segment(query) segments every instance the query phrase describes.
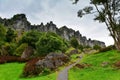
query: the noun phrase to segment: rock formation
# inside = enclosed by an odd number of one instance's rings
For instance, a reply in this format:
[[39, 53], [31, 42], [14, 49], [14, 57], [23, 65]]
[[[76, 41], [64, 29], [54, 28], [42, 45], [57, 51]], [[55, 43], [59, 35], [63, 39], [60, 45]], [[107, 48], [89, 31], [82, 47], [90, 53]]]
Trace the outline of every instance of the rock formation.
[[98, 45], [102, 47], [105, 47], [105, 43], [100, 41], [96, 40], [87, 39], [86, 37], [81, 35], [79, 31], [76, 31], [70, 28], [65, 27], [67, 26], [60, 27], [62, 28], [57, 28], [57, 26], [51, 21], [45, 25], [42, 23], [39, 25], [32, 25], [28, 22], [26, 17], [25, 14], [16, 14], [18, 15], [14, 15], [11, 19], [4, 19], [0, 18], [0, 23], [4, 24], [6, 27], [11, 27], [17, 30], [22, 30], [24, 29], [26, 31], [34, 29], [42, 32], [47, 32], [49, 31], [57, 33], [59, 35], [65, 39], [69, 41], [72, 37], [74, 37], [78, 40], [79, 44], [83, 45], [84, 46], [88, 46], [93, 47], [94, 45]]

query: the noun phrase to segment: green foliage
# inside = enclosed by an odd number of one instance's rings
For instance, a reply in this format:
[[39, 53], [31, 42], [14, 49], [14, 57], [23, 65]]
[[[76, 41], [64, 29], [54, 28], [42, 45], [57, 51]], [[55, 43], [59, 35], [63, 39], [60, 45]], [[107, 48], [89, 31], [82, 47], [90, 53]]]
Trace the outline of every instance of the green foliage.
[[1, 41], [5, 40], [5, 36], [6, 32], [5, 25], [4, 27], [1, 23], [0, 26], [0, 41]]
[[18, 35], [14, 33], [16, 32], [12, 29], [10, 28], [9, 27], [6, 33], [6, 41], [9, 42], [11, 42], [16, 39], [14, 38]]
[[[8, 43], [6, 42], [4, 45], [1, 46], [4, 47], [4, 49], [9, 53], [7, 55], [15, 55], [13, 54], [17, 46], [16, 43]], [[4, 54], [3, 54], [4, 55]], [[6, 54], [5, 55], [6, 55]]]
[[82, 52], [84, 48], [83, 45], [79, 45], [78, 48], [78, 50], [79, 48]]
[[72, 51], [76, 49], [72, 47], [71, 47], [67, 49], [65, 53], [68, 54]]
[[76, 38], [72, 37], [74, 38], [71, 38], [70, 43], [72, 47], [77, 48], [78, 48], [79, 44]]
[[104, 52], [116, 49], [114, 45], [110, 45], [110, 46], [103, 48], [100, 49], [99, 52]]
[[18, 56], [22, 56], [21, 55], [25, 49], [28, 45], [27, 43], [23, 43], [18, 47], [17, 48], [14, 53], [14, 55]]
[[95, 45], [94, 44], [93, 49], [98, 50], [102, 49], [101, 48], [99, 45]]
[[45, 55], [51, 52], [60, 51], [65, 51], [66, 47], [67, 47], [65, 43], [61, 37], [54, 33], [48, 32], [43, 35], [41, 37], [37, 43], [36, 42], [37, 53], [40, 55]]
[[19, 44], [26, 43], [30, 46], [34, 47], [35, 49], [35, 44], [39, 39], [41, 37], [42, 33], [39, 32], [34, 30], [32, 30], [27, 32], [23, 35], [23, 36], [19, 42]]

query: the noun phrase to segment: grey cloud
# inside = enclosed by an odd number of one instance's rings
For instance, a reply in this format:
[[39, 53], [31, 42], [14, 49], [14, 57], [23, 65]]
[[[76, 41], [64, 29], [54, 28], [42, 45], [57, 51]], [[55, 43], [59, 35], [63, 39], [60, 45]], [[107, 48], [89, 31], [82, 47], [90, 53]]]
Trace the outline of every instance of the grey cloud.
[[[77, 17], [77, 11], [81, 8], [88, 4], [87, 0], [82, 1], [84, 2], [80, 2], [83, 0], [79, 0], [81, 1], [77, 4], [75, 5], [74, 6], [70, 0], [0, 0], [0, 16], [5, 17], [10, 17], [14, 15], [15, 14], [20, 13], [24, 13], [26, 14], [29, 21], [33, 24], [40, 24], [42, 22], [46, 23], [50, 21], [52, 21], [60, 27], [64, 25], [65, 25], [76, 30], [79, 30], [80, 32], [81, 33], [89, 38], [101, 40], [106, 42], [107, 45], [112, 44], [113, 44], [113, 40], [108, 36], [109, 34], [109, 33], [106, 28], [105, 25], [101, 24], [97, 23], [99, 22], [95, 22], [91, 19], [93, 19], [93, 16], [85, 16], [84, 18], [80, 19]], [[107, 41], [109, 38], [109, 42]]]

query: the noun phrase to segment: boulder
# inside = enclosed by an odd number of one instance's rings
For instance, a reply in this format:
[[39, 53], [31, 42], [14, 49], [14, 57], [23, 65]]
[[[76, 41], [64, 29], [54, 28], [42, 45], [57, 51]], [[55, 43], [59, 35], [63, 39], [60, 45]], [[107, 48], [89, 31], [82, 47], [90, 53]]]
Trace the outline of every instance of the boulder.
[[52, 70], [62, 65], [68, 61], [69, 59], [67, 56], [61, 53], [57, 54], [59, 53], [52, 53], [48, 54], [45, 58], [46, 59], [40, 60], [37, 62], [36, 63], [37, 68], [42, 68], [40, 67], [44, 68], [47, 68], [51, 70]]
[[60, 66], [64, 64], [68, 61], [69, 61], [69, 57], [62, 53], [51, 53], [47, 55], [44, 59], [38, 58], [32, 59], [32, 60], [27, 62], [24, 68], [23, 75], [25, 77], [31, 76], [38, 75], [43, 72], [46, 70], [44, 69], [53, 70], [54, 70]]
[[34, 54], [34, 49], [30, 46], [28, 46], [23, 52], [21, 56], [21, 58], [28, 58]]

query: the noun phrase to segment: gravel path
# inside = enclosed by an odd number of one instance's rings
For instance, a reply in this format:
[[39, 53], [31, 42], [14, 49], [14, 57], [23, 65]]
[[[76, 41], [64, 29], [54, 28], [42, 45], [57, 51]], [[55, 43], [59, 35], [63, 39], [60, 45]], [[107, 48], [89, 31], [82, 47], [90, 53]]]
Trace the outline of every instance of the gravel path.
[[80, 59], [79, 59], [74, 63], [66, 67], [66, 68], [59, 72], [57, 79], [58, 80], [68, 80], [68, 70], [74, 66], [78, 63], [79, 63], [82, 57], [82, 54], [80, 57]]

